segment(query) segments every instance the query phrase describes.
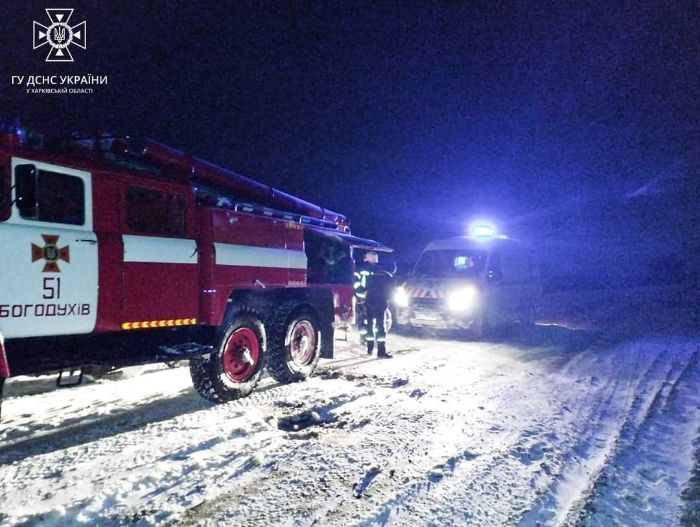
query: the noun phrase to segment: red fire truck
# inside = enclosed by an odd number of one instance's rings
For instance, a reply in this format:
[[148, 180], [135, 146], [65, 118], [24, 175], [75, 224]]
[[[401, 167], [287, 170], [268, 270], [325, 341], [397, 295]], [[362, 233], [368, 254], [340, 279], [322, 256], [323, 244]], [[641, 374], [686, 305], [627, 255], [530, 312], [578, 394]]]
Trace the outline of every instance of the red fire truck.
[[248, 395], [256, 386], [265, 366], [275, 380], [289, 383], [312, 375], [320, 357], [333, 357], [334, 329], [353, 323], [352, 248], [388, 250], [383, 244], [351, 235], [346, 217], [153, 141], [103, 136], [51, 141], [4, 132], [0, 136], [0, 402], [4, 380], [10, 376], [54, 372], [79, 371], [85, 366], [114, 367], [188, 359], [195, 390], [210, 401], [225, 402]]

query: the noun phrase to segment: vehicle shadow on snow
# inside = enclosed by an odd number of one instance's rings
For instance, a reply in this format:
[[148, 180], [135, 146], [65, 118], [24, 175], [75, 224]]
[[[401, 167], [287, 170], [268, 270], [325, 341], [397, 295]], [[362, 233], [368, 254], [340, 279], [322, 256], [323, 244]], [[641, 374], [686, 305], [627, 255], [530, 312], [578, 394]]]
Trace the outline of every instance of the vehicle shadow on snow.
[[[102, 439], [138, 429], [150, 424], [164, 421], [219, 406], [200, 397], [191, 386], [171, 396], [156, 394], [126, 409], [117, 408], [109, 412], [109, 407], [114, 401], [107, 401], [91, 405], [89, 414], [81, 415], [67, 416], [58, 423], [43, 418], [41, 411], [37, 411], [36, 418], [30, 425], [19, 423], [16, 429], [12, 429], [12, 421], [0, 422], [0, 465], [7, 464], [32, 456], [52, 452]], [[259, 398], [289, 386], [276, 383], [268, 383], [258, 387], [254, 394]], [[239, 403], [245, 406], [251, 403], [254, 397], [249, 397], [229, 404]], [[228, 417], [243, 416], [243, 407], [238, 406], [240, 411]], [[64, 410], [69, 411], [74, 408], [69, 405]], [[37, 386], [44, 387], [44, 383], [40, 382]], [[55, 380], [52, 385], [55, 391]]]
[[528, 327], [515, 326], [502, 331], [490, 340], [497, 342], [502, 342], [522, 347], [532, 348], [555, 347], [566, 352], [576, 352], [585, 350], [603, 341], [603, 332], [585, 329], [572, 329], [561, 325], [549, 324], [546, 325], [535, 325]]
[[[58, 389], [55, 376], [51, 376], [32, 378], [18, 383], [13, 377], [7, 382], [3, 396], [5, 401], [14, 398], [37, 395], [54, 391]], [[83, 381], [84, 385], [95, 383], [92, 379], [86, 377]]]
[[35, 377], [24, 377], [10, 378], [5, 387], [3, 395], [5, 401], [13, 398], [37, 395], [63, 389], [68, 389], [80, 386], [84, 386], [116, 381], [136, 376], [142, 377], [149, 374], [161, 372], [163, 368], [154, 368], [149, 370], [146, 365], [115, 369], [102, 376], [96, 377], [86, 372], [80, 384], [73, 386], [69, 384], [64, 386], [58, 386], [56, 378], [58, 374], [41, 374]]
[[0, 464], [8, 464], [31, 456], [48, 453], [76, 446], [141, 428], [148, 424], [164, 421], [209, 408], [213, 405], [199, 397], [192, 388], [188, 388], [171, 397], [156, 396], [141, 402], [133, 407], [108, 414], [100, 414], [96, 411], [86, 416], [78, 416], [67, 418], [57, 425], [43, 420], [39, 411], [34, 424], [20, 426], [17, 432], [11, 429], [11, 423], [0, 423], [3, 431], [3, 442], [0, 446]]
[[410, 336], [423, 339], [454, 340], [464, 342], [473, 342], [497, 344], [508, 344], [520, 348], [556, 348], [565, 351], [574, 352], [581, 351], [605, 340], [603, 332], [585, 329], [572, 329], [564, 326], [552, 324], [542, 324], [525, 327], [516, 325], [491, 331], [487, 336], [477, 340], [470, 337], [468, 333], [458, 331], [442, 330], [426, 330], [410, 333]]

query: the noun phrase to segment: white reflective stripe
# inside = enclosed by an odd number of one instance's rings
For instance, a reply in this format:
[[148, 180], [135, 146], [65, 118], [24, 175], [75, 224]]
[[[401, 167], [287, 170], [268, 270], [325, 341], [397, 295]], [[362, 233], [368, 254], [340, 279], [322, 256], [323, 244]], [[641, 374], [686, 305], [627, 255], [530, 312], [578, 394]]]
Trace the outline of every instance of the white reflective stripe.
[[164, 263], [181, 264], [198, 264], [198, 258], [197, 248], [195, 240], [145, 236], [123, 235], [124, 251], [124, 262]]
[[277, 248], [259, 247], [255, 246], [219, 243], [215, 243], [216, 261], [216, 265], [228, 265], [258, 267], [280, 268], [295, 269], [306, 269], [307, 265], [307, 259], [304, 251], [300, 251]]

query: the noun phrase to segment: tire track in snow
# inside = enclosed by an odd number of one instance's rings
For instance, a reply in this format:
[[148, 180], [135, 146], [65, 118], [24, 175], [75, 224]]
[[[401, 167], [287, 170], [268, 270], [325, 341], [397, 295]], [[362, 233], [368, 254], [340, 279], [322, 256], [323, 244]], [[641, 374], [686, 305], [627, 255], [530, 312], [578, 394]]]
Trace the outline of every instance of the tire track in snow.
[[[151, 424], [167, 421], [186, 414], [206, 410], [215, 406], [201, 398], [188, 386], [175, 396], [167, 396], [156, 395], [135, 406], [105, 415], [95, 414], [85, 417], [76, 416], [69, 418], [58, 426], [47, 428], [40, 424], [38, 430], [20, 435], [15, 439], [4, 439], [0, 447], [0, 465], [7, 464], [35, 455], [44, 454], [102, 439], [121, 433], [132, 431]], [[243, 409], [270, 403], [275, 400], [290, 393], [293, 389], [293, 385], [280, 385], [269, 381], [249, 397], [228, 403], [230, 409]]]
[[[377, 501], [382, 500], [376, 509], [368, 511], [360, 516], [356, 511], [343, 511], [342, 515], [331, 516], [335, 525], [349, 525], [344, 522], [354, 515], [356, 519], [355, 524], [371, 525], [391, 523], [398, 525], [412, 525], [429, 522], [430, 514], [430, 507], [434, 502], [433, 489], [439, 488], [458, 475], [460, 481], [469, 480], [475, 483], [467, 485], [483, 487], [489, 485], [479, 477], [496, 469], [501, 461], [527, 436], [526, 432], [514, 432], [506, 435], [488, 452], [475, 452], [469, 449], [453, 454], [437, 464], [431, 463], [417, 474], [405, 485], [398, 489], [388, 481], [386, 485], [387, 489], [382, 489], [380, 485], [372, 491], [377, 492]], [[466, 523], [467, 516], [459, 517], [457, 524]], [[474, 515], [478, 516], [478, 508], [474, 508]], [[483, 521], [483, 517], [477, 521]]]
[[[603, 388], [593, 396], [593, 406], [591, 412], [585, 412], [589, 404], [588, 400], [579, 402], [577, 418], [572, 421], [573, 425], [582, 424], [582, 429], [573, 431], [573, 435], [560, 445], [557, 454], [559, 468], [546, 478], [549, 482], [537, 490], [537, 497], [532, 507], [519, 518], [518, 523], [522, 525], [539, 525], [543, 522], [555, 524], [563, 522], [562, 514], [566, 514], [576, 501], [576, 497], [583, 492], [600, 456], [600, 451], [604, 450], [610, 435], [609, 425], [611, 413], [615, 411], [613, 403], [620, 395], [619, 391], [622, 381], [619, 374], [608, 378]], [[640, 377], [644, 378], [661, 365], [662, 357], [656, 354]], [[627, 395], [628, 405], [635, 399], [629, 395], [633, 390]], [[595, 359], [595, 353], [590, 357]]]
[[[606, 465], [594, 484], [588, 498], [581, 508], [578, 515], [570, 518], [569, 523], [579, 525], [607, 523], [611, 504], [616, 514], [625, 514], [631, 523], [664, 524], [678, 521], [679, 511], [674, 510], [674, 504], [667, 501], [669, 495], [657, 494], [658, 486], [675, 487], [670, 493], [678, 497], [675, 507], [680, 507], [680, 489], [688, 475], [652, 472], [645, 465], [655, 459], [657, 466], [667, 466], [671, 460], [679, 455], [684, 438], [689, 445], [696, 433], [695, 427], [700, 413], [697, 408], [700, 400], [694, 387], [700, 379], [698, 364], [700, 348], [691, 353], [670, 359], [671, 365], [665, 377], [661, 382], [646, 412], [639, 414], [639, 418], [627, 423]], [[674, 445], [669, 449], [663, 438]], [[684, 419], [678, 419], [678, 414], [684, 414]], [[669, 420], [675, 422], [671, 426]]]
[[[392, 523], [413, 525], [422, 518], [424, 522], [434, 521], [431, 510], [434, 505], [434, 489], [445, 489], [447, 503], [463, 501], [469, 505], [457, 515], [459, 525], [469, 520], [478, 525], [497, 523], [494, 518], [513, 523], [534, 499], [533, 490], [523, 493], [531, 499], [514, 504], [507, 499], [512, 480], [525, 479], [533, 473], [513, 456], [521, 450], [534, 451], [538, 432], [542, 430], [543, 421], [537, 421], [532, 429], [516, 430], [504, 434], [500, 439], [504, 444], [494, 449], [497, 444], [484, 430], [475, 432], [476, 448], [463, 449], [464, 436], [451, 452], [446, 454], [434, 438], [451, 433], [438, 427], [427, 433], [385, 438], [373, 433], [368, 434], [382, 452], [363, 453], [362, 460], [382, 459], [382, 471], [373, 476], [368, 495], [359, 500], [352, 499], [348, 488], [350, 483], [363, 477], [361, 473], [350, 474], [333, 456], [324, 459], [324, 452], [300, 454], [307, 460], [316, 458], [313, 464], [325, 466], [323, 488], [305, 489], [313, 494], [320, 491], [323, 499], [310, 498], [288, 483], [295, 478], [289, 473], [264, 476], [248, 487], [267, 494], [280, 485], [295, 489], [289, 499], [294, 505], [292, 511], [280, 510], [278, 505], [264, 513], [260, 511], [256, 514], [243, 513], [235, 518], [242, 523], [264, 524], [271, 522], [302, 524], [315, 522], [322, 525], [342, 525], [383, 523], [390, 518]], [[406, 459], [422, 449], [437, 450], [439, 454], [420, 463], [407, 464]], [[231, 507], [219, 506], [210, 523], [234, 522]], [[507, 415], [513, 399], [501, 392], [497, 396], [504, 406], [501, 412], [490, 409], [491, 418], [501, 414]], [[479, 378], [490, 390], [494, 389], [493, 381], [503, 374], [488, 370], [486, 377]], [[431, 481], [431, 473], [437, 464], [448, 467], [447, 473], [436, 481]], [[612, 396], [616, 393], [620, 379], [613, 376], [603, 388]], [[490, 488], [489, 504], [479, 505], [484, 497], [483, 486]], [[233, 501], [245, 500], [246, 491], [227, 497]], [[514, 400], [521, 395], [522, 385], [516, 382], [512, 387], [516, 388]], [[404, 516], [395, 514], [391, 503], [403, 508]], [[478, 439], [490, 447], [486, 452], [479, 448]], [[336, 454], [342, 458], [350, 445], [346, 445]], [[451, 398], [458, 399], [462, 396], [459, 391], [450, 393]], [[287, 460], [294, 464], [297, 454]], [[448, 524], [447, 516], [440, 519]], [[422, 424], [435, 424], [434, 420]], [[586, 416], [582, 414], [581, 420], [586, 421]], [[544, 392], [552, 388], [544, 386]]]
[[[442, 475], [434, 482], [431, 477], [432, 466], [428, 465], [405, 485], [397, 487], [396, 483], [380, 476], [376, 478], [371, 492], [377, 497], [374, 510], [365, 505], [350, 506], [350, 510], [336, 510], [331, 517], [319, 515], [321, 525], [329, 524], [329, 518], [334, 518], [330, 525], [363, 524], [382, 524], [389, 522], [396, 525], [434, 522], [463, 524], [470, 522], [477, 525], [511, 523], [520, 515], [514, 512], [513, 503], [506, 503], [512, 496], [509, 489], [504, 489], [511, 484], [503, 481], [503, 474], [519, 475], [532, 469], [522, 469], [523, 463], [513, 458], [532, 455], [537, 459], [531, 461], [533, 466], [546, 455], [547, 449], [537, 436], [543, 427], [541, 421], [524, 430], [516, 430], [507, 435], [500, 444], [490, 439], [491, 450], [483, 451], [477, 447], [464, 450], [455, 449], [452, 454], [441, 457], [439, 464], [442, 468]], [[436, 503], [459, 503], [463, 506], [451, 516], [442, 516], [437, 521], [433, 512]], [[484, 504], [484, 485], [492, 490], [491, 497], [502, 492], [504, 500], [498, 499], [490, 503], [492, 510], [490, 514]], [[619, 379], [609, 379], [607, 389], [611, 398], [615, 392]], [[506, 408], [519, 395], [516, 391], [511, 399], [505, 394], [499, 394]], [[385, 483], [389, 490], [384, 492], [381, 484]], [[440, 493], [441, 499], [436, 499], [436, 493]], [[445, 434], [449, 435], [451, 431], [445, 430]], [[580, 419], [585, 422], [587, 416]]]
[[[656, 354], [634, 383], [623, 382], [621, 375], [629, 370], [621, 364], [619, 373], [615, 377], [615, 388], [594, 413], [596, 418], [591, 420], [572, 448], [565, 454], [565, 458], [570, 458], [534, 507], [520, 519], [520, 525], [536, 525], [542, 522], [556, 524], [574, 524], [589, 502], [604, 471], [622, 444], [633, 437], [637, 430], [648, 418], [656, 402], [663, 400], [663, 389], [681, 375], [685, 368], [678, 368], [668, 350]], [[614, 399], [624, 400], [619, 408], [614, 406]]]
[[[409, 526], [414, 523], [416, 509], [424, 511], [423, 522], [431, 521], [431, 511], [435, 503], [451, 504], [450, 515], [442, 519], [449, 524], [466, 525], [501, 525], [514, 523], [536, 498], [537, 492], [531, 482], [547, 476], [551, 469], [553, 451], [551, 447], [552, 433], [543, 438], [543, 433], [547, 428], [548, 416], [540, 416], [531, 427], [520, 432], [503, 448], [493, 452], [482, 460], [481, 456], [473, 461], [469, 459], [460, 459], [448, 477], [444, 479], [429, 492], [418, 496], [407, 510], [384, 511], [391, 519], [392, 524]], [[575, 422], [588, 422], [593, 414], [606, 412], [606, 400], [602, 400], [595, 408], [573, 418]], [[611, 379], [601, 390], [608, 393], [608, 398], [612, 397], [617, 387], [615, 379]], [[583, 404], [579, 409], [586, 409]]]
[[[198, 506], [188, 511], [177, 521], [178, 525], [200, 525], [207, 522], [235, 525], [268, 525], [272, 522], [283, 523], [289, 518], [291, 508], [288, 501], [282, 500], [271, 503], [248, 499], [251, 493], [273, 495], [280, 488], [286, 488], [288, 498], [294, 501], [298, 508], [294, 513], [296, 518], [311, 515], [313, 509], [321, 505], [313, 500], [324, 499], [324, 493], [332, 493], [334, 489], [348, 490], [353, 473], [345, 464], [337, 465], [334, 470], [328, 470], [339, 460], [329, 456], [328, 450], [321, 450], [318, 458], [312, 455], [314, 446], [319, 442], [328, 441], [347, 434], [347, 429], [358, 423], [350, 423], [349, 427], [321, 429], [313, 440], [295, 440], [294, 445], [288, 441], [279, 442], [276, 448], [260, 451], [261, 464], [242, 477], [228, 483], [228, 489], [209, 497]], [[376, 389], [382, 389], [381, 384], [362, 382], [354, 385], [350, 392], [336, 400], [325, 404], [321, 401], [306, 399], [306, 407], [324, 413], [338, 410], [346, 404], [361, 404], [363, 400], [374, 397]], [[319, 480], [300, 484], [309, 474], [303, 473], [311, 467], [323, 468], [324, 476]], [[231, 503], [240, 503], [241, 506], [232, 511]], [[368, 379], [357, 379], [364, 382]]]
[[[59, 486], [53, 491], [59, 495], [68, 492], [72, 495], [62, 497], [61, 523], [68, 524], [78, 520], [78, 516], [90, 518], [93, 523], [123, 525], [138, 521], [145, 524], [167, 522], [169, 518], [208, 500], [216, 501], [222, 489], [255, 479], [248, 476], [264, 470], [267, 456], [271, 457], [287, 450], [292, 442], [279, 439], [284, 433], [268, 421], [266, 414], [276, 408], [267, 405], [249, 412], [257, 418], [251, 421], [250, 415], [240, 420], [248, 428], [243, 430], [235, 426], [242, 413], [230, 413], [233, 405], [213, 405], [209, 412], [178, 417], [170, 422], [147, 427], [142, 431], [118, 434], [87, 448], [69, 449], [33, 463], [26, 469], [16, 467], [23, 473], [20, 479], [37, 480], [52, 472], [51, 468], [60, 464], [63, 471], [74, 474], [63, 482], [61, 471], [56, 475]], [[358, 393], [347, 395], [340, 393], [337, 398], [330, 398], [330, 404], [335, 406], [357, 399]], [[26, 518], [29, 522], [49, 520], [52, 513], [40, 512]], [[104, 472], [105, 461], [113, 455], [117, 456], [121, 463]], [[116, 503], [103, 512], [95, 503], [107, 498]], [[307, 394], [328, 398], [328, 392], [312, 387]], [[78, 470], [93, 490], [89, 492], [81, 482], [74, 480]], [[0, 476], [13, 477], [16, 471], [6, 470]], [[94, 517], [80, 510], [93, 510], [99, 509]], [[201, 438], [200, 443], [192, 445], [192, 436]], [[86, 496], [77, 504], [73, 496]], [[188, 430], [196, 431], [196, 435], [190, 436]]]
[[[575, 487], [569, 496], [577, 506], [591, 503], [610, 463], [606, 456], [600, 476], [588, 470], [601, 455], [623, 451], [609, 440], [622, 444], [620, 422], [634, 442], [642, 439], [655, 418], [687, 399], [687, 379], [698, 378], [697, 371], [675, 357], [644, 352], [639, 359], [600, 350], [564, 351], [565, 361], [548, 360], [519, 361], [529, 351], [502, 349], [465, 344], [426, 341], [418, 353], [404, 364], [401, 351], [393, 362], [360, 356], [346, 358], [343, 365], [327, 363], [327, 379], [312, 379], [309, 383], [281, 386], [266, 380], [250, 398], [222, 406], [203, 405], [201, 412], [179, 413], [163, 421], [144, 421], [142, 431], [114, 427], [113, 437], [97, 437], [94, 445], [86, 445], [88, 435], [79, 432], [80, 442], [14, 466], [0, 466], [6, 489], [24, 480], [40, 501], [31, 482], [40, 480], [61, 462], [68, 480], [57, 479], [57, 509], [65, 512], [35, 519], [69, 522], [80, 517], [100, 524], [179, 523], [178, 514], [184, 514], [181, 524], [286, 525], [445, 524], [499, 525], [516, 523], [527, 509], [557, 494], [566, 475], [584, 473], [592, 491]], [[297, 432], [280, 432], [273, 419], [302, 409], [334, 414], [335, 422]], [[102, 475], [99, 471], [112, 458], [120, 465]], [[550, 517], [558, 517], [560, 502], [552, 499]], [[597, 367], [612, 374], [589, 380]], [[157, 444], [166, 449], [161, 457], [153, 456]], [[359, 498], [353, 497], [353, 485], [360, 485]], [[567, 517], [576, 511], [570, 506], [563, 513]]]
[[[77, 415], [67, 417], [78, 422], [66, 425], [66, 419], [49, 431], [31, 432], [21, 436], [10, 445], [5, 443], [2, 448], [7, 463], [23, 460], [39, 455], [48, 460], [64, 452], [64, 459], [71, 459], [71, 451], [81, 451], [80, 464], [87, 466], [111, 448], [121, 457], [128, 458], [129, 438], [137, 435], [140, 428], [163, 429], [166, 436], [175, 422], [204, 420], [212, 412], [236, 419], [242, 416], [245, 410], [269, 407], [279, 400], [292, 398], [300, 389], [307, 394], [315, 391], [307, 385], [279, 385], [269, 379], [263, 381], [261, 387], [249, 397], [223, 406], [212, 405], [196, 396], [188, 384], [175, 399], [156, 393], [149, 395], [151, 403], [140, 403], [127, 409], [81, 421], [79, 413], [90, 412], [94, 407], [70, 407]], [[208, 479], [224, 483], [232, 478], [242, 477], [248, 471], [255, 471], [258, 467], [257, 460], [250, 463], [251, 457], [245, 448], [235, 457], [224, 455], [225, 463], [212, 463], [208, 460], [198, 461], [209, 472], [214, 472]], [[153, 485], [152, 476], [148, 473], [140, 475], [144, 468], [155, 463], [147, 459], [142, 462], [135, 459], [127, 462], [130, 474], [128, 478], [133, 486], [146, 488]], [[257, 436], [251, 436], [248, 441], [252, 445], [258, 445], [264, 453], [288, 447], [288, 443], [255, 440]], [[162, 480], [158, 494], [167, 494], [171, 491], [182, 492], [189, 484], [185, 482]], [[122, 480], [121, 472], [117, 470], [104, 477], [94, 475], [93, 479], [96, 485]], [[142, 519], [152, 495], [145, 495], [143, 507], [135, 512], [135, 517]], [[65, 507], [66, 514], [78, 513], [86, 504]], [[33, 470], [44, 471], [45, 461], [41, 460], [31, 463]], [[91, 386], [95, 389], [114, 391], [115, 384], [111, 383], [104, 386]], [[191, 468], [185, 462], [181, 468], [185, 480]], [[370, 396], [374, 393], [372, 387], [366, 387], [363, 396]], [[151, 432], [142, 437], [148, 450]], [[131, 515], [119, 516], [121, 522], [130, 521]], [[173, 372], [165, 371], [166, 378], [171, 380]], [[195, 448], [193, 453], [198, 455], [201, 449]], [[94, 498], [88, 498], [86, 503], [94, 502]], [[234, 464], [241, 465], [240, 470], [234, 468]], [[107, 516], [100, 516], [101, 520], [108, 520]], [[126, 386], [125, 381], [115, 381]], [[179, 437], [175, 444], [185, 439]], [[202, 444], [214, 444], [206, 441]], [[69, 398], [75, 398], [72, 393]]]
[[[346, 365], [335, 377], [351, 384], [356, 389], [369, 390], [375, 398], [358, 400], [358, 404], [366, 404], [359, 414], [375, 416], [363, 431], [370, 439], [369, 445], [362, 445], [363, 438], [354, 434], [343, 435], [340, 431], [320, 435], [318, 441], [333, 441], [333, 451], [308, 442], [292, 450], [286, 450], [269, 462], [266, 470], [260, 470], [216, 502], [211, 502], [185, 516], [184, 525], [197, 524], [208, 520], [211, 524], [222, 523], [268, 524], [278, 522], [300, 524], [317, 522], [324, 525], [346, 525], [355, 504], [362, 503], [361, 509], [365, 508], [367, 496], [379, 499], [385, 488], [395, 487], [399, 480], [422, 481], [441, 456], [425, 460], [426, 452], [435, 441], [436, 432], [443, 423], [444, 415], [434, 411], [416, 413], [415, 409], [406, 410], [399, 404], [386, 404], [387, 398], [415, 401], [416, 387], [408, 384], [408, 377], [431, 368], [420, 363], [414, 367], [401, 370], [402, 376], [376, 374], [352, 373], [357, 365]], [[266, 510], [261, 509], [259, 503], [251, 504], [252, 510], [237, 511], [235, 519], [229, 503], [239, 501], [244, 502], [251, 491], [272, 495], [280, 487], [288, 489], [288, 502], [270, 504]], [[322, 480], [311, 482], [298, 475], [304, 471], [300, 458], [313, 467], [323, 467]], [[366, 479], [369, 483], [369, 494], [360, 500], [352, 497], [352, 484], [361, 484]], [[428, 352], [424, 360], [434, 363], [434, 357]], [[381, 458], [381, 468], [378, 473], [374, 464]]]
[[107, 438], [116, 434], [136, 430], [146, 425], [170, 420], [178, 416], [206, 409], [209, 405], [198, 397], [190, 388], [173, 397], [165, 398], [159, 397], [143, 403], [138, 406], [105, 415], [94, 415], [82, 418], [77, 416], [58, 426], [46, 429], [40, 426], [38, 431], [34, 431], [16, 438], [4, 439], [0, 447], [0, 465], [12, 463], [36, 455], [45, 454], [98, 440]]

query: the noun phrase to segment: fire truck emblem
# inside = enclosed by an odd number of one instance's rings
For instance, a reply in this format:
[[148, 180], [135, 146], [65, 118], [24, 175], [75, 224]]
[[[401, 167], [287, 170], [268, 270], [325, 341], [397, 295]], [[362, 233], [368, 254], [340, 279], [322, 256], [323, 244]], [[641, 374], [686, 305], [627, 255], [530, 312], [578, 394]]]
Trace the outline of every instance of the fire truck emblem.
[[32, 242], [31, 247], [31, 251], [32, 263], [42, 259], [46, 261], [42, 272], [61, 272], [58, 263], [61, 260], [70, 263], [69, 246], [58, 248], [58, 242], [59, 236], [53, 235], [42, 235], [45, 244], [42, 248]]
[[71, 27], [68, 22], [73, 13], [74, 9], [63, 9], [51, 8], [45, 10], [51, 23], [47, 27], [35, 21], [33, 23], [33, 50], [48, 44], [50, 49], [46, 58], [46, 62], [73, 62], [73, 58], [69, 49], [70, 45], [74, 44], [82, 49], [86, 49], [86, 21]]

